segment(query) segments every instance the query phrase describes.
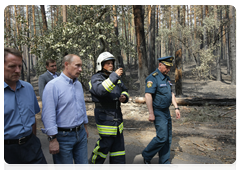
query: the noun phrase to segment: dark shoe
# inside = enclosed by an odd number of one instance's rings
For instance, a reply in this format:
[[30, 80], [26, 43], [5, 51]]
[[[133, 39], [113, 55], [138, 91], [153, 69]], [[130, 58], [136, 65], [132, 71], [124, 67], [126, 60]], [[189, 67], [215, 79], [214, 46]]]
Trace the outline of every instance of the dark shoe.
[[178, 168], [178, 165], [173, 164], [169, 163], [171, 164], [165, 166], [161, 166], [163, 167], [176, 168]]
[[94, 168], [94, 164], [92, 162], [90, 158], [88, 161], [88, 164], [89, 170], [96, 170]]
[[151, 162], [146, 160], [143, 158], [144, 164], [151, 164]]

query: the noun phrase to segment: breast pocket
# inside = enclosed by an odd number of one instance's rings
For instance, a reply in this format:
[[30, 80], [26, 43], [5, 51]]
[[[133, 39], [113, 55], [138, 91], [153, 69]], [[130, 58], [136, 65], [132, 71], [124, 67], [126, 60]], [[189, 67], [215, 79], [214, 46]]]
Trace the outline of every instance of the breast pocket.
[[169, 88], [166, 84], [160, 84], [158, 88], [158, 94], [157, 92], [155, 103], [154, 102], [155, 107], [164, 109], [165, 108], [169, 107], [169, 106], [171, 103], [170, 99], [171, 97], [171, 93], [170, 95], [171, 91], [170, 93]]
[[158, 90], [160, 93], [161, 94], [165, 95], [169, 93], [169, 90], [167, 89], [169, 89], [167, 85], [168, 84], [160, 84]]

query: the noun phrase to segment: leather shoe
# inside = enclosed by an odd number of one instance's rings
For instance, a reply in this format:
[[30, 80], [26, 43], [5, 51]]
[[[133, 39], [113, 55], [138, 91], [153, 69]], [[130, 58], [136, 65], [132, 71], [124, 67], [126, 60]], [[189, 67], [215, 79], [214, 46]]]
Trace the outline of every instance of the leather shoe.
[[144, 159], [143, 160], [144, 164], [149, 168], [147, 169], [152, 169], [152, 165], [151, 162]]
[[168, 165], [162, 167], [166, 167], [173, 168], [178, 168], [178, 165], [172, 164], [171, 163]]

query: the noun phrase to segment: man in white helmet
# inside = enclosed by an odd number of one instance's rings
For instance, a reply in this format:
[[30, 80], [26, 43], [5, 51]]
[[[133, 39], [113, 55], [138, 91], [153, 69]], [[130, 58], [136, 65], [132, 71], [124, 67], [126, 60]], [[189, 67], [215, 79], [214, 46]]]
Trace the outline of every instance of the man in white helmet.
[[94, 111], [95, 115], [95, 119], [100, 136], [89, 160], [89, 163], [96, 164], [103, 164], [107, 156], [108, 152], [110, 156], [110, 164], [125, 164], [125, 151], [123, 133], [123, 121], [121, 109], [120, 107], [121, 103], [125, 103], [128, 102], [129, 96], [127, 89], [121, 81], [120, 78], [123, 73], [123, 69], [119, 68], [114, 72], [114, 67], [115, 57], [111, 53], [107, 52], [102, 52], [99, 56], [97, 60], [97, 73], [93, 75], [89, 84], [89, 90], [92, 96], [92, 101], [95, 102], [95, 109]]

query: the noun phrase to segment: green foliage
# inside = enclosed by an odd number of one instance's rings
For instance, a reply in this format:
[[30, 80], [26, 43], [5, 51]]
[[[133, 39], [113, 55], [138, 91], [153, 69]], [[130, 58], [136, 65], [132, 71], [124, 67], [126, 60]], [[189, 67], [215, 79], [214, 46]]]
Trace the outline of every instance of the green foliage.
[[[133, 36], [134, 25], [132, 21], [132, 6], [125, 5], [123, 6], [116, 6], [119, 32], [119, 37], [116, 37], [114, 30], [112, 6], [100, 5], [71, 5], [67, 7], [67, 22], [62, 24], [61, 6], [57, 5], [50, 5], [47, 12], [48, 31], [42, 34], [41, 23], [42, 23], [41, 16], [35, 17], [36, 23], [37, 36], [33, 36], [33, 26], [31, 26], [31, 32], [26, 26], [24, 6], [22, 9], [22, 14], [15, 19], [13, 14], [9, 30], [5, 28], [4, 37], [4, 46], [11, 46], [20, 50], [24, 46], [31, 46], [31, 53], [37, 56], [38, 60], [36, 68], [38, 74], [42, 74], [45, 70], [45, 61], [50, 58], [57, 60], [59, 72], [61, 70], [62, 58], [68, 53], [73, 53], [81, 56], [84, 66], [82, 75], [79, 80], [86, 82], [95, 71], [95, 63], [98, 56], [102, 51], [109, 51], [115, 55], [120, 47], [123, 56], [128, 58], [135, 58], [137, 54], [134, 37]], [[172, 49], [172, 53], [182, 46], [184, 46], [188, 54], [190, 54], [188, 58], [194, 58], [196, 62], [196, 68], [192, 71], [203, 78], [211, 77], [210, 69], [219, 53], [214, 52], [219, 49], [221, 37], [219, 31], [220, 26], [224, 26], [229, 25], [229, 21], [223, 20], [224, 16], [220, 17], [220, 11], [229, 13], [227, 6], [218, 6], [217, 10], [214, 6], [208, 6], [209, 13], [203, 21], [202, 16], [202, 10], [200, 5], [195, 12], [192, 8], [190, 13], [192, 21], [183, 20], [183, 6], [161, 6], [161, 12], [159, 20], [161, 23], [161, 27], [158, 32], [157, 43], [161, 42], [164, 46], [163, 50], [167, 56]], [[203, 46], [203, 39], [204, 31], [206, 31], [208, 40], [208, 44], [206, 50]], [[19, 34], [16, 33], [15, 22], [22, 25], [19, 29]], [[194, 13], [196, 14], [197, 24], [196, 30], [194, 30]], [[40, 8], [36, 5], [35, 14], [38, 15]], [[126, 26], [128, 35], [125, 35], [125, 27], [123, 17], [125, 18]], [[147, 6], [145, 6], [145, 15], [147, 18]], [[169, 22], [170, 14], [171, 16], [171, 30]], [[145, 27], [147, 27], [147, 20], [145, 17]], [[119, 40], [120, 44], [117, 46], [116, 40]], [[58, 8], [58, 17], [56, 22], [57, 10]], [[197, 38], [193, 39], [196, 32]], [[145, 28], [146, 34], [148, 29], [149, 28]], [[180, 10], [180, 16], [179, 14], [177, 10]], [[32, 35], [30, 39], [28, 34]], [[29, 21], [31, 24], [31, 16]], [[177, 44], [181, 44], [179, 48]], [[169, 44], [172, 47], [170, 50]], [[216, 13], [218, 18], [216, 20]], [[226, 32], [229, 30], [223, 30]]]
[[[133, 53], [133, 45], [127, 43], [122, 39], [120, 39], [120, 46], [117, 47], [115, 43], [118, 37], [116, 37], [114, 30], [114, 26], [113, 22], [109, 22], [105, 21], [106, 15], [112, 15], [112, 11], [105, 6], [95, 5], [92, 6], [88, 5], [83, 6], [68, 6], [67, 12], [68, 14], [67, 23], [59, 22], [58, 21], [57, 26], [53, 27], [50, 26], [48, 31], [42, 36], [37, 35], [30, 38], [27, 35], [30, 29], [26, 27], [26, 22], [22, 16], [17, 17], [17, 21], [22, 23], [23, 27], [19, 29], [19, 36], [14, 37], [13, 32], [14, 34], [15, 29], [5, 30], [5, 40], [9, 39], [5, 42], [5, 46], [12, 46], [19, 47], [24, 45], [31, 46], [30, 54], [35, 54], [38, 58], [38, 62], [36, 68], [37, 74], [39, 75], [45, 72], [45, 61], [50, 58], [56, 60], [58, 64], [58, 71], [61, 71], [62, 61], [63, 57], [67, 54], [75, 54], [80, 56], [83, 62], [83, 71], [79, 79], [86, 88], [87, 84], [91, 76], [95, 71], [95, 63], [97, 58], [101, 52], [108, 50], [113, 53], [119, 48], [127, 50]], [[53, 18], [49, 18], [48, 22], [52, 22]], [[56, 9], [57, 6], [54, 6], [50, 9]], [[57, 19], [62, 20], [62, 16]], [[59, 8], [62, 6], [58, 6]]]
[[[213, 6], [209, 6], [209, 13], [203, 21], [202, 18], [201, 8], [199, 7], [195, 14], [197, 15], [197, 25], [196, 30], [188, 25], [182, 25], [178, 22], [172, 22], [171, 30], [164, 26], [159, 29], [159, 35], [156, 40], [161, 40], [165, 42], [165, 46], [168, 47], [169, 38], [171, 38], [176, 51], [177, 50], [183, 45], [189, 54], [195, 57], [196, 67], [192, 72], [200, 78], [211, 78], [211, 67], [216, 60], [217, 56], [215, 52], [220, 45], [222, 38], [220, 35], [220, 26], [225, 26], [229, 25], [229, 21], [225, 21], [221, 20], [215, 16], [216, 12], [218, 17], [221, 10], [226, 10], [224, 6], [218, 6], [217, 12]], [[204, 32], [206, 30], [206, 36], [208, 40], [207, 48], [204, 48], [203, 40]], [[196, 39], [194, 39], [194, 33], [196, 33]], [[227, 32], [228, 30], [226, 29], [223, 31]], [[181, 46], [177, 46], [180, 42]], [[182, 17], [182, 10], [181, 13], [180, 17]], [[174, 12], [176, 13], [176, 7]], [[178, 19], [176, 17], [175, 21]], [[170, 54], [165, 54], [168, 55]], [[187, 54], [182, 54], [185, 55]]]
[[215, 62], [217, 57], [214, 53], [216, 46], [211, 46], [213, 47], [208, 47], [208, 49], [203, 49], [199, 50], [200, 64], [198, 67], [197, 65], [195, 69], [193, 69], [193, 73], [197, 75], [198, 75], [199, 78], [207, 79], [208, 78], [212, 78], [211, 72], [210, 71], [212, 68], [213, 62]]
[[[109, 43], [109, 47], [111, 48], [111, 43], [115, 36], [113, 32], [113, 23], [102, 22], [101, 18], [97, 18], [97, 13], [100, 10], [91, 10], [89, 6], [83, 6], [81, 15], [77, 15], [71, 22], [63, 23], [52, 29], [53, 30], [46, 35], [41, 37], [37, 40], [37, 47], [32, 45], [31, 52], [32, 53], [42, 57], [39, 57], [38, 68], [37, 67], [39, 75], [44, 70], [40, 70], [45, 67], [45, 61], [49, 58], [57, 60], [60, 65], [63, 57], [67, 54], [75, 54], [81, 56], [83, 63], [83, 71], [81, 79], [86, 83], [89, 78], [94, 72], [94, 67], [96, 59], [100, 53], [101, 47], [100, 39], [102, 38], [105, 42], [105, 43]], [[83, 80], [86, 79], [86, 81]]]
[[26, 24], [27, 22], [24, 18], [23, 16], [19, 15], [18, 17], [17, 15], [16, 22], [19, 23], [20, 23], [24, 26], [22, 27], [18, 27], [18, 32], [20, 33], [15, 33], [16, 35], [15, 37], [14, 34], [15, 29], [10, 26], [12, 25], [9, 25], [9, 30], [4, 29], [4, 46], [6, 47], [10, 47], [17, 48], [17, 49], [21, 51], [21, 47], [20, 50], [19, 47], [26, 45], [26, 46], [30, 46], [31, 42], [31, 40], [28, 35], [29, 35], [29, 29]]

